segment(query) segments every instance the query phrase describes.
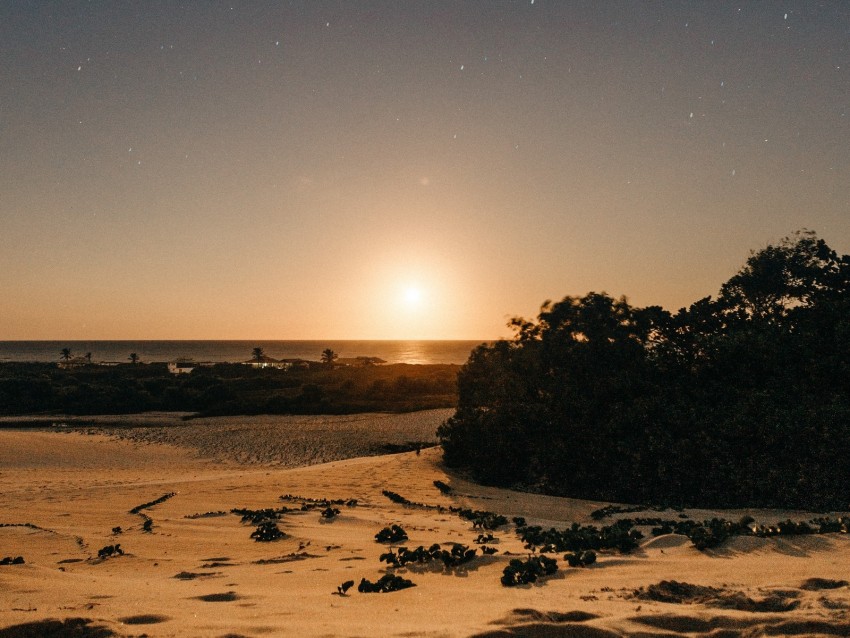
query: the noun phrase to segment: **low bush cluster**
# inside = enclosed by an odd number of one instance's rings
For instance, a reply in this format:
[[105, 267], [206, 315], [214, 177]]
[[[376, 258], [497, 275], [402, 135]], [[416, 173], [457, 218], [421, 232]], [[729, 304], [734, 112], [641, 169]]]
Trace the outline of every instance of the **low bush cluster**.
[[175, 492], [170, 492], [152, 501], [136, 506], [129, 511], [130, 514], [139, 514], [143, 510], [148, 509], [165, 501], [177, 495]]
[[453, 569], [474, 559], [478, 551], [461, 544], [455, 544], [448, 550], [441, 548], [440, 544], [433, 544], [427, 549], [421, 546], [411, 550], [405, 547], [400, 547], [395, 551], [390, 551], [381, 555], [379, 559], [393, 567], [403, 567], [409, 564], [423, 564], [438, 561], [442, 562], [446, 569]]
[[526, 561], [519, 559], [512, 559], [507, 567], [505, 567], [501, 580], [502, 585], [507, 586], [514, 586], [533, 583], [540, 578], [554, 574], [558, 571], [558, 565], [556, 560], [543, 555], [530, 556]]
[[413, 582], [396, 575], [386, 574], [377, 581], [373, 582], [363, 578], [358, 586], [358, 591], [362, 593], [387, 593], [401, 590], [416, 586]]
[[232, 508], [231, 513], [241, 516], [241, 522], [256, 525], [266, 522], [279, 520], [282, 515], [290, 511], [287, 507], [281, 508], [266, 508], [262, 509]]
[[318, 508], [323, 509], [337, 506], [356, 507], [358, 503], [357, 499], [318, 499], [293, 495], [287, 494], [279, 496], [282, 501], [300, 504], [302, 512]]
[[505, 516], [491, 512], [466, 509], [452, 510], [462, 518], [471, 521], [474, 529], [495, 530], [502, 526], [507, 524], [508, 520]]
[[594, 526], [581, 526], [575, 522], [569, 529], [557, 530], [553, 528], [546, 530], [539, 526], [529, 526], [517, 528], [517, 533], [525, 544], [527, 548], [536, 550], [542, 553], [579, 552], [590, 550], [597, 550], [616, 549], [623, 553], [629, 553], [638, 546], [638, 541], [643, 538], [642, 532], [634, 529], [631, 520], [625, 519], [600, 529]]
[[564, 557], [570, 567], [586, 567], [595, 563], [597, 558], [597, 556], [595, 552], [591, 550], [586, 550], [588, 551], [567, 553]]
[[382, 490], [383, 495], [393, 502], [408, 507], [436, 511], [441, 513], [446, 512], [453, 513], [464, 519], [473, 522], [473, 529], [495, 530], [499, 527], [508, 523], [507, 518], [502, 515], [487, 511], [482, 511], [456, 507], [447, 507], [416, 502], [411, 501], [405, 497], [395, 492], [388, 490]]
[[0, 565], [4, 566], [9, 565], [16, 565], [25, 563], [24, 559], [21, 555], [16, 557], [5, 557], [0, 560]]
[[444, 482], [436, 479], [433, 483], [436, 488], [442, 493], [447, 495], [452, 493], [452, 488]]
[[385, 411], [399, 412], [452, 407], [456, 404], [456, 365], [416, 365], [396, 364], [355, 368], [330, 368], [319, 366], [303, 370], [255, 369], [247, 365], [226, 363], [196, 368], [189, 374], [171, 375], [165, 363], [128, 364], [115, 366], [85, 365], [67, 369], [59, 369], [55, 363], [26, 363], [4, 362], [0, 364], [0, 415], [52, 413], [80, 415], [121, 414], [151, 411], [172, 411], [195, 412], [205, 416], [251, 414], [343, 414]]
[[381, 543], [396, 543], [408, 540], [408, 535], [404, 529], [398, 525], [394, 524], [388, 527], [385, 527], [375, 535], [376, 542]]
[[257, 526], [256, 530], [249, 536], [258, 542], [273, 542], [285, 538], [285, 534], [280, 530], [275, 522], [271, 521], [265, 521]]
[[702, 550], [719, 546], [732, 536], [749, 536], [764, 537], [835, 533], [850, 533], [850, 517], [841, 517], [834, 519], [824, 517], [813, 519], [809, 522], [788, 520], [779, 522], [774, 525], [755, 525], [753, 518], [747, 516], [736, 522], [719, 518], [698, 522], [690, 520], [684, 521], [660, 521], [657, 527], [652, 528], [652, 536], [673, 533], [686, 535], [697, 549]]
[[114, 545], [108, 545], [98, 550], [98, 558], [106, 558], [114, 556], [123, 555], [124, 551], [118, 543]]

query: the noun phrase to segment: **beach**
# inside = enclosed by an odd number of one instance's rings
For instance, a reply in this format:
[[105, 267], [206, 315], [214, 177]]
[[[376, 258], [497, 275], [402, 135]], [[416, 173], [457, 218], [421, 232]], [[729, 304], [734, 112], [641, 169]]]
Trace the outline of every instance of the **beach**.
[[[510, 560], [531, 554], [517, 535], [513, 517], [524, 517], [529, 524], [564, 529], [572, 523], [609, 525], [617, 516], [599, 522], [590, 514], [607, 504], [483, 487], [443, 468], [437, 446], [386, 454], [387, 447], [435, 441], [433, 431], [450, 410], [399, 415], [360, 415], [352, 417], [254, 417], [185, 421], [153, 415], [143, 428], [129, 416], [123, 424], [63, 422], [55, 427], [0, 430], [0, 558], [22, 556], [23, 564], [0, 565], [0, 637], [39, 635], [60, 626], [74, 636], [465, 636], [573, 636], [577, 637], [656, 636], [850, 636], [850, 539], [847, 534], [733, 538], [716, 548], [699, 552], [682, 534], [648, 535], [628, 554], [603, 550], [588, 568], [570, 568], [558, 553], [559, 572], [527, 585], [504, 587], [499, 581]], [[474, 541], [485, 532], [450, 507], [502, 513], [510, 522], [495, 529], [486, 544], [498, 551], [451, 568], [430, 563], [391, 568], [379, 557], [398, 546], [481, 547]], [[682, 512], [630, 512], [631, 517], [649, 516], [739, 519], [747, 513], [761, 523], [812, 519], [814, 513], [767, 510], [712, 511], [689, 509]], [[284, 536], [269, 543], [251, 538], [257, 527], [231, 512], [280, 509], [276, 525]], [[358, 592], [362, 578], [375, 582], [386, 574], [397, 574], [416, 586], [387, 593]], [[402, 527], [410, 538], [395, 545], [376, 543], [375, 534], [392, 524]], [[402, 496], [408, 503], [392, 501], [386, 493]]]

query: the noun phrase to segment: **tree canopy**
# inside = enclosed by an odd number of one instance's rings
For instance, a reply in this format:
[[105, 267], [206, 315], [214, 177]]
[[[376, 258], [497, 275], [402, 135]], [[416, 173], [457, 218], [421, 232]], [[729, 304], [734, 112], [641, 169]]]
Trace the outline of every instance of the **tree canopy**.
[[543, 304], [536, 320], [513, 319], [515, 338], [477, 347], [459, 373], [459, 402], [455, 415], [439, 429], [447, 465], [468, 468], [477, 479], [495, 485], [521, 485], [561, 495], [605, 500], [715, 506], [774, 506], [847, 509], [850, 504], [850, 323], [850, 256], [839, 256], [812, 232], [803, 231], [751, 254], [740, 271], [721, 287], [718, 297], [702, 299], [674, 314], [659, 307], [638, 308], [600, 292]]

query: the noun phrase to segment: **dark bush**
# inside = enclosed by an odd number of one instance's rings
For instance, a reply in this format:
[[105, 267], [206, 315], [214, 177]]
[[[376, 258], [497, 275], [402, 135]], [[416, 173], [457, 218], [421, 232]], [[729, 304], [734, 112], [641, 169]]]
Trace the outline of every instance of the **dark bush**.
[[413, 582], [396, 575], [385, 574], [375, 583], [363, 578], [358, 586], [358, 591], [362, 593], [388, 593], [416, 586]]
[[399, 525], [393, 524], [392, 526], [383, 528], [375, 536], [376, 542], [383, 543], [396, 543], [404, 541], [408, 539], [408, 536], [405, 530]]
[[[705, 298], [674, 314], [657, 307], [638, 308], [598, 292], [544, 304], [536, 320], [513, 319], [514, 339], [477, 347], [459, 373], [457, 412], [438, 429], [447, 466], [468, 468], [476, 479], [492, 485], [530, 487], [553, 494], [605, 501], [723, 507], [776, 507], [842, 511], [850, 507], [845, 485], [850, 484], [850, 334], [850, 255], [839, 256], [812, 233], [804, 232], [752, 254], [740, 272], [723, 285], [717, 298]], [[702, 540], [713, 543], [711, 532]]]
[[529, 557], [525, 562], [519, 559], [512, 559], [507, 567], [505, 567], [501, 580], [502, 585], [507, 586], [514, 586], [533, 583], [537, 581], [539, 578], [551, 575], [558, 571], [557, 560], [541, 555]]

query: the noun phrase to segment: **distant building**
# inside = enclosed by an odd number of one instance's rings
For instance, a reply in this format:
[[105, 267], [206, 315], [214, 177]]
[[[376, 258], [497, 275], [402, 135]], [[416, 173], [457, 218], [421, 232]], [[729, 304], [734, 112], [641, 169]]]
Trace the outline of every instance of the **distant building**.
[[260, 359], [254, 358], [242, 363], [249, 365], [255, 368], [272, 368], [284, 370], [297, 369], [305, 369], [310, 367], [310, 362], [302, 359], [285, 359], [279, 360], [263, 355]]
[[177, 359], [179, 360], [167, 363], [168, 371], [173, 374], [187, 374], [192, 372], [196, 367], [211, 367], [216, 364], [213, 362], [197, 362], [187, 359]]
[[279, 362], [284, 365], [281, 367], [286, 370], [297, 369], [309, 369], [311, 366], [311, 362], [303, 359], [283, 359]]
[[89, 365], [92, 363], [89, 358], [81, 356], [77, 356], [69, 359], [60, 360], [57, 365], [61, 369], [68, 369], [81, 367]]
[[173, 374], [186, 374], [191, 373], [198, 364], [194, 362], [190, 361], [178, 361], [174, 362], [168, 362], [168, 371]]
[[243, 364], [256, 368], [274, 368], [283, 369], [284, 365], [281, 361], [265, 355], [260, 356], [262, 357], [255, 357], [247, 361], [244, 361]]
[[379, 357], [357, 356], [359, 357], [347, 358], [338, 358], [334, 361], [334, 365], [338, 366], [357, 367], [367, 367], [369, 366], [385, 364], [387, 362]]

